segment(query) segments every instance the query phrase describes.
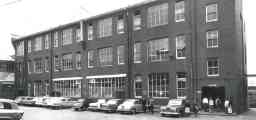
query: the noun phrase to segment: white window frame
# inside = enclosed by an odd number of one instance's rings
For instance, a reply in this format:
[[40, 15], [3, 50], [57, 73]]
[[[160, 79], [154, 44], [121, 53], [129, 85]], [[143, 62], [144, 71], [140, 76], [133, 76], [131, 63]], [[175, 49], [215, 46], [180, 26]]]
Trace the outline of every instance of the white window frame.
[[[133, 29], [134, 31], [139, 30], [142, 28], [142, 23], [141, 12], [139, 11], [135, 11], [134, 15], [133, 16]], [[136, 13], [137, 12], [139, 13]]]
[[[152, 73], [148, 75], [148, 97], [157, 98], [161, 98], [159, 99], [164, 98], [168, 98], [169, 94], [169, 84], [170, 80], [169, 75], [168, 73]], [[149, 75], [153, 75], [152, 76], [155, 74], [158, 74], [152, 78], [155, 78], [156, 80], [156, 81], [160, 82], [160, 87], [158, 88], [162, 89], [161, 84], [162, 79], [161, 79], [161, 75], [166, 75], [166, 77], [167, 77], [165, 82], [166, 86], [165, 90], [164, 91], [157, 89], [158, 87], [153, 85], [154, 83], [152, 79], [152, 83], [151, 87], [149, 83], [150, 82], [150, 78]], [[160, 91], [160, 92], [164, 92], [164, 96], [154, 96], [154, 95], [153, 91], [157, 92], [156, 93]], [[152, 93], [150, 96], [150, 87], [152, 89]], [[159, 77], [160, 79], [158, 79]], [[156, 84], [158, 84], [157, 82]]]
[[[175, 22], [181, 22], [185, 21], [186, 18], [185, 13], [185, 1], [183, 0], [179, 0], [181, 1], [177, 1], [175, 4]], [[178, 19], [178, 15], [180, 15], [181, 14], [185, 17], [182, 19]], [[180, 7], [182, 5], [183, 3], [183, 8], [177, 8]]]
[[63, 54], [62, 57], [62, 67], [63, 71], [72, 70], [73, 68], [73, 62], [72, 57], [72, 53], [67, 53], [69, 54]]
[[88, 24], [87, 29], [87, 39], [89, 40], [93, 40], [93, 25], [92, 24]]
[[41, 51], [43, 46], [42, 45], [42, 36], [39, 36], [35, 38], [34, 40], [35, 42], [34, 44], [35, 48], [34, 46], [34, 51]]
[[112, 26], [113, 27], [112, 19], [110, 16], [110, 18], [106, 18], [99, 21], [98, 22], [98, 32], [99, 38], [107, 37], [112, 36], [113, 32], [112, 34], [113, 30]]
[[[206, 37], [207, 41], [206, 40], [207, 44], [207, 48], [218, 48], [219, 46], [219, 31], [217, 30], [210, 30], [212, 31], [207, 31], [206, 33]], [[210, 37], [210, 33], [213, 32], [211, 33], [216, 33], [215, 37], [216, 36], [215, 40], [216, 39], [217, 44], [213, 46], [211, 46], [208, 44], [210, 39], [213, 39], [211, 35]]]
[[31, 53], [32, 51], [32, 40], [28, 40], [28, 53]]
[[[151, 62], [159, 62], [166, 61], [170, 58], [168, 57], [169, 55], [170, 50], [169, 45], [169, 39], [167, 36], [166, 38], [156, 39], [148, 41], [148, 61]], [[168, 48], [166, 49], [161, 49], [165, 47], [166, 47]], [[166, 46], [162, 47], [164, 46], [162, 45], [168, 45]], [[165, 43], [166, 42], [168, 43]], [[160, 53], [157, 53], [158, 52]]]
[[72, 37], [73, 33], [72, 35], [72, 29], [70, 28], [66, 28], [68, 29], [64, 29], [62, 32], [62, 46], [63, 46], [67, 45], [72, 44], [73, 40]]
[[50, 58], [48, 57], [47, 56], [44, 60], [45, 70], [45, 72], [49, 72], [50, 68]]
[[118, 65], [124, 65], [125, 63], [125, 46], [123, 45], [121, 45], [117, 47], [117, 57]]
[[[186, 37], [183, 33], [183, 35], [180, 35], [176, 36], [176, 59], [186, 59]], [[179, 38], [184, 38], [180, 40], [184, 40], [185, 48], [185, 52], [184, 50], [185, 54], [184, 52], [184, 57], [179, 57], [178, 54], [178, 41], [181, 39]]]
[[[90, 63], [90, 59], [94, 60], [94, 50], [90, 50], [86, 53], [89, 54], [87, 56], [88, 66], [87, 64], [88, 68], [93, 68], [94, 66], [94, 65], [94, 63], [91, 63]], [[93, 64], [93, 65], [90, 65], [92, 64]]]
[[[220, 62], [218, 58], [211, 58], [207, 59], [207, 76], [212, 77], [216, 77], [220, 75]], [[214, 74], [210, 75], [209, 72], [209, 68], [210, 70], [208, 62], [213, 60], [217, 60], [217, 62], [218, 66], [212, 67], [211, 68], [213, 69], [217, 68], [218, 70], [218, 74]]]
[[76, 69], [80, 70], [81, 69], [82, 69], [81, 57], [82, 57], [81, 53], [79, 52], [78, 52], [74, 55], [76, 55], [75, 58], [75, 63]]
[[[134, 56], [133, 60], [134, 62], [132, 63], [142, 63], [142, 58], [141, 54], [142, 54], [141, 48], [141, 44], [143, 43], [140, 42], [138, 42], [134, 44]], [[137, 58], [138, 58], [138, 59], [137, 60]]]
[[81, 34], [82, 36], [81, 32], [82, 33], [80, 28], [75, 28], [75, 39], [77, 42], [82, 41]]
[[124, 32], [124, 25], [125, 27], [124, 22], [124, 17], [125, 16], [122, 15], [118, 16], [117, 23], [117, 33], [119, 34], [123, 34]]
[[[103, 48], [100, 48], [98, 51], [99, 56], [100, 66], [104, 66], [102, 67], [107, 66], [112, 66], [113, 64], [113, 48], [111, 47], [107, 47]], [[110, 62], [110, 64], [107, 63]]]
[[[206, 9], [206, 23], [218, 21], [218, 4], [216, 3], [212, 4], [207, 5], [205, 9]], [[211, 7], [216, 7], [216, 12], [215, 10], [216, 14], [216, 18], [214, 19], [209, 20], [208, 15], [209, 10], [207, 10]]]
[[54, 31], [54, 36], [53, 47], [57, 48], [58, 46], [59, 48], [59, 34], [57, 30], [55, 33]]
[[[143, 82], [141, 74], [140, 76], [136, 76], [134, 80], [134, 97], [137, 98], [142, 98], [142, 94], [141, 96], [139, 96], [136, 94], [136, 90], [139, 88], [136, 88], [136, 83], [138, 83], [142, 84], [143, 87], [143, 83], [141, 82]], [[140, 88], [142, 93], [143, 89], [143, 88]], [[141, 80], [136, 78], [139, 77], [141, 78]]]
[[[176, 74], [176, 93], [177, 91], [176, 95], [177, 93], [177, 98], [182, 99], [186, 99], [187, 96], [186, 95], [184, 96], [179, 96], [179, 90], [185, 90], [186, 92], [187, 88], [187, 77], [186, 76], [183, 78], [178, 78]], [[178, 84], [180, 81], [183, 82], [185, 82], [185, 88], [178, 88]], [[177, 74], [180, 72], [175, 73]]]
[[163, 4], [153, 6], [148, 8], [147, 10], [147, 14], [148, 28], [151, 28], [164, 25], [168, 24], [169, 18], [169, 4], [167, 3], [161, 3]]

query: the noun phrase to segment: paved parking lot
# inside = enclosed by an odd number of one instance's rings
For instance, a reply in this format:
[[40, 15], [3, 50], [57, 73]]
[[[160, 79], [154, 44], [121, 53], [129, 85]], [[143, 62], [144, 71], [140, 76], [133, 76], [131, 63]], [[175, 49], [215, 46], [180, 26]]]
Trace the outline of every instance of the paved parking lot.
[[256, 116], [256, 109], [252, 109], [249, 111], [241, 115], [233, 116], [224, 116], [204, 115], [200, 115], [197, 117], [192, 116], [188, 117], [177, 118], [173, 117], [162, 117], [157, 113], [153, 114], [153, 115], [149, 113], [144, 113], [133, 115], [126, 114], [110, 113], [93, 112], [87, 111], [77, 112], [70, 109], [57, 110], [53, 110], [44, 108], [32, 107], [28, 107], [20, 106], [20, 109], [24, 110], [25, 114], [23, 119], [26, 120], [102, 120], [152, 120], [168, 120], [172, 119], [185, 120], [213, 120], [255, 120]]

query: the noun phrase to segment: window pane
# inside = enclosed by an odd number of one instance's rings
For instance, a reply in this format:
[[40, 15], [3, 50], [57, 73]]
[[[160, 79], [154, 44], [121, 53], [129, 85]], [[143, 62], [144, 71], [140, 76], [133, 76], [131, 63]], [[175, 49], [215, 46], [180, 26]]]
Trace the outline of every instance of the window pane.
[[118, 46], [117, 51], [118, 64], [125, 64], [125, 54], [124, 56], [125, 52], [124, 54], [125, 49], [124, 51], [124, 46], [122, 45], [120, 46]]
[[147, 14], [148, 12], [147, 16], [148, 14], [148, 26], [150, 27], [154, 27], [162, 25], [168, 24], [168, 3], [164, 3], [164, 4], [153, 6], [149, 8], [148, 9]]
[[148, 54], [149, 54], [148, 57], [149, 61], [152, 62], [160, 61], [164, 61], [168, 60], [169, 50], [169, 43], [168, 38], [165, 38], [161, 39], [153, 40], [149, 41], [148, 46], [148, 51], [149, 49]]
[[108, 18], [101, 20], [98, 22], [98, 26], [99, 38], [110, 36], [112, 35], [112, 18]]
[[212, 4], [207, 6], [206, 7], [206, 22], [209, 22], [218, 21], [218, 5], [216, 4]]
[[175, 21], [178, 22], [185, 21], [185, 2], [183, 1], [178, 1], [177, 3], [176, 1], [175, 8]]
[[179, 59], [183, 59], [187, 56], [185, 56], [186, 46], [186, 40], [185, 35], [180, 35], [176, 37], [176, 58]]

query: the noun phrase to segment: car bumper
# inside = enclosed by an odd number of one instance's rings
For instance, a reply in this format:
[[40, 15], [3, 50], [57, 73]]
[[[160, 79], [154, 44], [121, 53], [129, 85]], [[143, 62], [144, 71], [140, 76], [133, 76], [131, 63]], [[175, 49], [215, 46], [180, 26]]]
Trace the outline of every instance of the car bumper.
[[167, 111], [161, 111], [160, 114], [169, 115], [179, 115], [181, 114], [177, 112]]

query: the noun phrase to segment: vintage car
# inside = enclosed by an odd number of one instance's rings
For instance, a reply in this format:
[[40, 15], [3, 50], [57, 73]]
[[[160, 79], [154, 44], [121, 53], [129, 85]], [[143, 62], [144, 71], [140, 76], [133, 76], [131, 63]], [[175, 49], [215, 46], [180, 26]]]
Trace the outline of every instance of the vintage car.
[[161, 106], [160, 109], [160, 115], [163, 116], [167, 115], [174, 116], [179, 116], [177, 117], [181, 116], [188, 115], [191, 113], [190, 110], [190, 106], [188, 102], [184, 99], [170, 99], [167, 105], [165, 106]]
[[24, 100], [26, 97], [27, 96], [20, 96], [16, 97], [14, 101], [15, 101], [16, 104], [21, 105], [22, 105]]
[[15, 102], [15, 101], [7, 99], [0, 99], [0, 119], [3, 120], [18, 120], [22, 119], [24, 112], [21, 110], [19, 110], [18, 106]]
[[46, 100], [47, 107], [54, 109], [69, 108], [73, 107], [76, 102], [77, 102], [78, 98], [61, 97], [60, 97], [51, 97], [51, 98]]
[[102, 105], [102, 104], [106, 103], [106, 99], [98, 99], [97, 102], [94, 103], [90, 103], [88, 109], [88, 110], [95, 111], [99, 111]]
[[22, 100], [22, 105], [33, 106], [35, 106], [36, 98], [37, 97], [33, 97], [27, 96]]
[[117, 112], [124, 113], [131, 113], [136, 114], [138, 112], [144, 112], [143, 109], [142, 100], [140, 99], [128, 99], [126, 100], [121, 104], [118, 106], [117, 111]]
[[118, 105], [120, 105], [121, 104], [123, 100], [121, 99], [111, 99], [109, 100], [105, 103], [103, 103], [100, 109], [101, 111], [110, 112], [116, 112]]
[[73, 109], [75, 111], [82, 111], [87, 110], [88, 106], [89, 108], [89, 103], [95, 102], [95, 100], [93, 99], [80, 99], [74, 104]]
[[46, 105], [46, 100], [50, 98], [51, 97], [45, 96], [41, 96], [43, 97], [36, 97], [35, 100], [35, 105], [41, 107], [47, 106]]

